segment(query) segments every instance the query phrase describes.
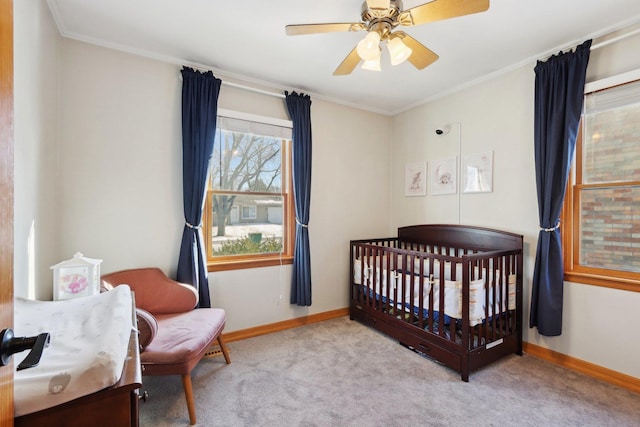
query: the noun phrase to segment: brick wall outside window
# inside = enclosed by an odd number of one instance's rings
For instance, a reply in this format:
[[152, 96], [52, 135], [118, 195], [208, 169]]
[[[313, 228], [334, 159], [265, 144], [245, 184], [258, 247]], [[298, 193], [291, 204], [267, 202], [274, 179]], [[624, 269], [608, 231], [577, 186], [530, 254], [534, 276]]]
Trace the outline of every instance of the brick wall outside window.
[[[580, 240], [580, 264], [589, 267], [628, 271], [640, 272], [640, 186], [627, 185], [623, 182], [640, 181], [640, 103], [592, 114], [585, 117], [583, 149], [582, 182], [588, 186], [580, 191], [580, 203], [579, 207], [581, 227]], [[618, 184], [610, 186], [606, 184]]]

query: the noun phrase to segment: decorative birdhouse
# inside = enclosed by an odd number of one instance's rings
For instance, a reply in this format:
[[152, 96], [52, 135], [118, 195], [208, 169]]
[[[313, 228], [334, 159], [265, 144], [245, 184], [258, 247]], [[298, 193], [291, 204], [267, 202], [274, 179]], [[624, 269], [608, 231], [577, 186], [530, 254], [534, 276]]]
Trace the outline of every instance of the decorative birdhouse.
[[95, 295], [99, 293], [100, 285], [100, 269], [101, 259], [93, 259], [84, 257], [82, 253], [77, 252], [72, 259], [61, 262], [51, 267], [54, 271], [53, 276], [53, 294], [54, 300], [63, 300], [86, 296]]

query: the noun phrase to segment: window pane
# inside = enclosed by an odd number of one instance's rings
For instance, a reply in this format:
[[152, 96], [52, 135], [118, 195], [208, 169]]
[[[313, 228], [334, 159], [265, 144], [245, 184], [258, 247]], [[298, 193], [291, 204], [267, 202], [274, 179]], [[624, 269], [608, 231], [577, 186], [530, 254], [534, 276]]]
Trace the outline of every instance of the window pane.
[[281, 139], [220, 129], [216, 133], [216, 139], [211, 164], [211, 182], [213, 190], [219, 190], [253, 192], [268, 192], [280, 194], [282, 190]]
[[580, 200], [581, 229], [580, 242], [580, 264], [587, 267], [621, 270], [626, 271], [640, 272], [640, 187], [610, 187], [608, 188], [591, 188], [582, 190]]
[[282, 239], [283, 235], [283, 196], [272, 196], [238, 195], [228, 194], [212, 194], [213, 213], [212, 236], [212, 255], [217, 256], [277, 253], [281, 253], [283, 249]]
[[210, 178], [208, 184], [207, 211], [203, 218], [204, 233], [207, 239], [208, 266], [211, 271], [244, 268], [289, 263], [292, 257], [293, 237], [288, 233], [294, 233], [291, 204], [291, 169], [290, 165], [291, 147], [291, 127], [288, 121], [223, 110], [224, 115], [218, 117], [214, 148], [210, 164]]
[[592, 93], [586, 95], [583, 133], [583, 184], [614, 182], [640, 181], [640, 81], [634, 82]]
[[583, 183], [619, 182], [624, 181], [640, 181], [640, 103], [622, 108], [585, 116], [585, 130], [583, 150], [584, 155], [583, 162]]
[[254, 205], [243, 205], [242, 208], [242, 219], [256, 219], [256, 214], [257, 216], [256, 210], [256, 206]]

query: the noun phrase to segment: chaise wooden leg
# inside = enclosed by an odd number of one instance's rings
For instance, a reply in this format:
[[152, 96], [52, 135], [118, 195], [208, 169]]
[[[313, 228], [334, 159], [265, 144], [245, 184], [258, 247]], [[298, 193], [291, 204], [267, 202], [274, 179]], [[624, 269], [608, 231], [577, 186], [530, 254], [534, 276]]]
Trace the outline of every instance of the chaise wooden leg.
[[190, 374], [183, 374], [182, 377], [182, 381], [185, 393], [189, 415], [190, 420], [190, 424], [192, 425], [196, 424], [196, 418], [195, 405], [191, 379]]
[[231, 362], [228, 349], [224, 343], [220, 334], [217, 339], [224, 357], [227, 364], [230, 364]]

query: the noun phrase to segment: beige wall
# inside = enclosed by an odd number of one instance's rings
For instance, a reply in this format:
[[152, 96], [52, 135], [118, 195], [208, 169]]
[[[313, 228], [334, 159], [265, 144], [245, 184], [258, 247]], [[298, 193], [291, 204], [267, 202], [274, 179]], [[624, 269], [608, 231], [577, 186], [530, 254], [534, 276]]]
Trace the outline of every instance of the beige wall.
[[61, 102], [59, 170], [61, 215], [60, 220], [60, 258], [65, 260], [78, 251], [89, 257], [103, 259], [102, 272], [142, 266], [157, 266], [171, 274], [175, 273], [180, 241], [183, 226], [181, 173], [180, 122], [180, 82], [177, 68], [170, 65], [71, 40], [64, 38], [61, 59]]
[[[104, 259], [102, 270], [106, 272], [127, 268], [154, 265], [174, 275], [183, 225], [181, 174], [180, 97], [181, 83], [177, 66], [71, 40], [63, 40], [61, 74], [60, 188], [61, 221], [60, 258], [65, 259], [78, 250], [90, 257]], [[302, 308], [289, 305], [291, 266], [254, 269], [210, 274], [212, 301], [228, 311], [227, 332], [347, 306], [348, 240], [353, 237], [384, 234], [388, 226], [390, 118], [312, 98], [313, 154], [310, 229], [313, 294], [313, 306]], [[283, 99], [222, 85], [218, 107], [279, 118], [287, 118]]]
[[[640, 342], [629, 337], [629, 326], [640, 323], [640, 294], [566, 282], [563, 312], [563, 334], [558, 337], [544, 337], [528, 327], [531, 286], [538, 233], [538, 220], [533, 147], [534, 63], [398, 115], [393, 122], [394, 142], [392, 164], [392, 222], [395, 226], [425, 222], [449, 222], [494, 227], [522, 234], [525, 242], [524, 340], [528, 342], [639, 378], [640, 366], [637, 361], [640, 350]], [[419, 160], [431, 160], [486, 151], [494, 151], [494, 187], [492, 193], [417, 197], [403, 197], [404, 164]], [[640, 67], [640, 58], [628, 53], [640, 50], [640, 35], [593, 52], [588, 71], [588, 82]], [[449, 135], [437, 137], [434, 132], [435, 128], [446, 123], [456, 123]]]
[[52, 294], [50, 266], [58, 262], [57, 243], [58, 232], [57, 142], [59, 99], [59, 67], [61, 39], [45, 1], [14, 1], [14, 26], [15, 148], [15, 160], [14, 279], [16, 296], [44, 299], [50, 299]]

